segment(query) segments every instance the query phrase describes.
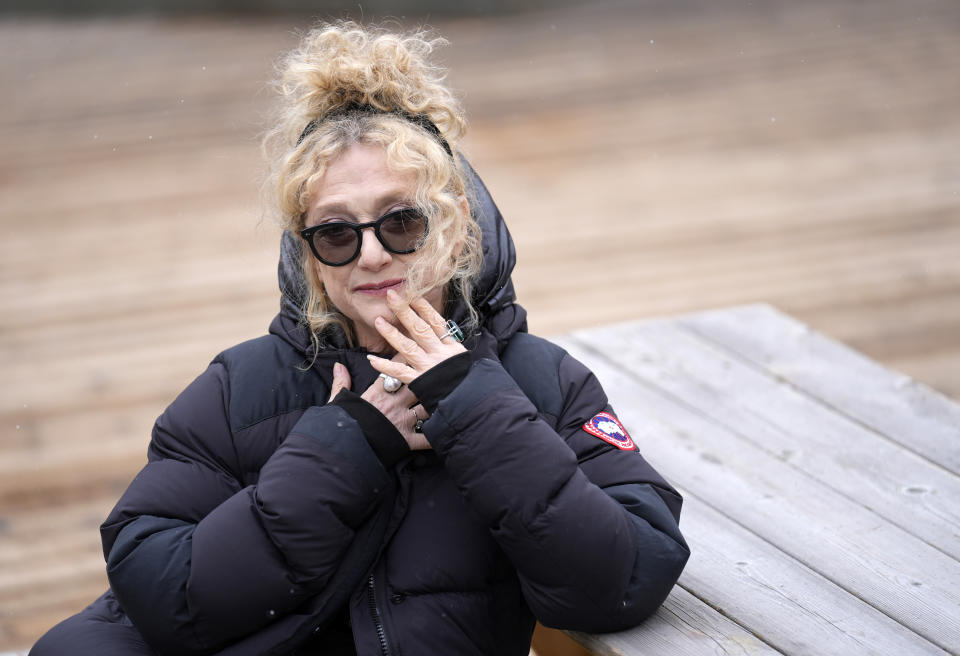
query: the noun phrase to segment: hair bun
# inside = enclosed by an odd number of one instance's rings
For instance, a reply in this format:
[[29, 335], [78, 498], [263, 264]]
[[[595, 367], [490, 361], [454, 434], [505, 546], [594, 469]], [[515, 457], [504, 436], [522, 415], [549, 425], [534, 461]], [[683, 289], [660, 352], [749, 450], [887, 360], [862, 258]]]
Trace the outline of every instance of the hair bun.
[[446, 44], [445, 40], [422, 30], [406, 33], [391, 32], [381, 27], [365, 27], [351, 21], [342, 21], [314, 28], [304, 37], [298, 48], [288, 54], [281, 63], [280, 90], [288, 106], [284, 114], [288, 124], [285, 131], [295, 142], [306, 123], [355, 105], [367, 105], [383, 111], [396, 111], [427, 116], [447, 141], [454, 141], [463, 135], [465, 124], [460, 104], [443, 81], [447, 71], [429, 60], [435, 48]]

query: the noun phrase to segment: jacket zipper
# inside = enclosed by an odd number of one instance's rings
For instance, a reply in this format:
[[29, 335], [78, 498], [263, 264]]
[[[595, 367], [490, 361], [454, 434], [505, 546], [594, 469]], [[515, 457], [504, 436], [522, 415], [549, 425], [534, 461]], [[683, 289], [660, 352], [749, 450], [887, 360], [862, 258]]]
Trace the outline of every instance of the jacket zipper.
[[376, 601], [374, 576], [371, 574], [367, 582], [368, 603], [371, 614], [377, 633], [380, 645], [382, 656], [389, 656], [389, 652], [386, 633]]

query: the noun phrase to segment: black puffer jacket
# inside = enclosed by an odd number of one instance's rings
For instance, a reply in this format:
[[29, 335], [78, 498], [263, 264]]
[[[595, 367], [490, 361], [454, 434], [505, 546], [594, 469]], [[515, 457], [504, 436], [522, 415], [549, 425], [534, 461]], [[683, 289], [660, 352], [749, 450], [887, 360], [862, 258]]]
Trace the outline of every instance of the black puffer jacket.
[[[473, 362], [462, 381], [440, 401], [424, 429], [433, 451], [411, 452], [386, 419], [349, 395], [327, 404], [334, 361], [346, 364], [358, 393], [376, 378], [361, 349], [346, 349], [341, 336], [326, 334], [320, 353], [313, 353], [295, 312], [303, 282], [298, 275], [299, 241], [286, 236], [281, 264], [282, 311], [271, 325], [269, 335], [226, 350], [157, 419], [148, 460], [101, 528], [111, 590], [84, 612], [56, 626], [30, 654], [219, 654], [226, 655], [352, 653], [351, 634], [358, 654], [527, 654], [534, 618], [550, 626], [598, 632], [634, 626], [658, 607], [676, 580], [689, 554], [677, 525], [681, 499], [615, 429], [613, 419], [591, 432], [583, 426], [602, 412], [613, 413], [595, 376], [558, 347], [525, 333], [524, 311], [515, 304], [509, 277], [514, 259], [512, 243], [496, 208], [477, 179], [486, 266], [475, 301], [483, 317], [482, 328], [468, 342]], [[464, 321], [462, 309], [452, 305], [447, 312]]]

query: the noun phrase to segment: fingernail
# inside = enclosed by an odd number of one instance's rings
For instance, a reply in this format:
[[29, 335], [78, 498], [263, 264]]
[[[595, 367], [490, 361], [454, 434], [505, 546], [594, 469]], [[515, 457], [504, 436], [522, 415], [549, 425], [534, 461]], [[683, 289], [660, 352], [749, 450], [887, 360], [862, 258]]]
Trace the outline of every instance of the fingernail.
[[393, 290], [392, 289], [388, 290], [387, 295], [388, 299], [392, 301], [397, 301], [399, 298], [398, 294]]
[[338, 362], [334, 363], [333, 370], [334, 377], [342, 377], [343, 371], [343, 365]]

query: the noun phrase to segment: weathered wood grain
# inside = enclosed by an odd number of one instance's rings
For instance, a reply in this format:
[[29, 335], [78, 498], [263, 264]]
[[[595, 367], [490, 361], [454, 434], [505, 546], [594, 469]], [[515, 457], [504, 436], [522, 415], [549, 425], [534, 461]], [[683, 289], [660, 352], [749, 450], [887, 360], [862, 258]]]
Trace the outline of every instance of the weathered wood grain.
[[669, 654], [678, 656], [763, 655], [772, 655], [780, 653], [682, 588], [676, 587], [661, 608], [641, 625], [642, 629], [599, 635], [570, 632], [571, 636], [598, 656], [641, 656], [661, 654]]
[[685, 536], [692, 547], [691, 559], [680, 580], [680, 585], [743, 626], [783, 653], [845, 656], [860, 653], [898, 655], [905, 654], [946, 654], [931, 643], [777, 548], [710, 507], [709, 503], [684, 489], [685, 497], [682, 524]]
[[[917, 381], [888, 369], [851, 349], [825, 337], [769, 306], [755, 305], [724, 313], [704, 313], [683, 323], [693, 331], [762, 366], [788, 382], [893, 441], [956, 474], [960, 474], [960, 407]], [[736, 326], [751, 325], [749, 339], [737, 334]]]
[[[804, 387], [794, 387], [794, 383], [680, 327], [679, 322], [658, 321], [641, 324], [634, 330], [627, 326], [591, 331], [591, 337], [606, 354], [614, 354], [620, 366], [679, 399], [760, 449], [956, 559], [960, 559], [960, 477], [902, 445], [838, 412], [829, 400], [834, 395], [820, 394], [815, 386], [811, 397]], [[819, 357], [808, 356], [805, 362], [810, 372], [805, 382], [812, 386], [825, 377], [830, 385], [836, 384], [837, 362], [826, 353]], [[761, 317], [747, 314], [740, 324], [740, 330], [760, 333], [787, 332], [796, 322], [779, 321], [779, 329], [761, 327]], [[960, 408], [946, 401], [943, 409], [960, 414]], [[767, 323], [778, 323], [777, 314], [766, 316]], [[859, 379], [844, 371], [850, 385]], [[692, 317], [686, 325], [697, 325], [700, 317]], [[940, 425], [952, 429], [942, 416]], [[877, 377], [871, 375], [869, 385], [875, 385]], [[932, 401], [942, 398], [930, 391]], [[816, 369], [820, 361], [825, 371]]]
[[632, 432], [641, 449], [670, 480], [709, 502], [720, 512], [831, 581], [947, 651], [960, 650], [960, 619], [953, 611], [960, 603], [960, 569], [956, 561], [794, 467], [789, 463], [756, 446], [756, 442], [714, 420], [708, 407], [698, 407], [699, 381], [691, 376], [688, 393], [680, 396], [622, 364], [631, 354], [613, 346], [616, 331], [628, 332], [635, 342], [643, 339], [643, 325], [637, 324], [611, 329], [599, 329], [562, 341], [576, 356], [582, 358], [604, 383], [613, 404]]

